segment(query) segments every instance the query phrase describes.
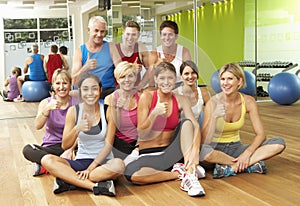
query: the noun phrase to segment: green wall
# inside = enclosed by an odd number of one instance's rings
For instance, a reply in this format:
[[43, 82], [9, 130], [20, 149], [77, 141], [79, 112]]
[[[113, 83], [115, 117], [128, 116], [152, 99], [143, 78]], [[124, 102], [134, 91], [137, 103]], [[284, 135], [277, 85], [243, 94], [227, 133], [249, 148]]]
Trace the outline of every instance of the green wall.
[[[207, 3], [202, 7], [197, 9], [198, 31], [198, 64], [200, 75], [199, 83], [210, 84], [210, 78], [213, 73], [223, 65], [229, 62], [237, 62], [243, 60], [244, 48], [244, 27], [245, 5], [244, 0], [230, 0], [214, 5]], [[178, 23], [180, 36], [178, 43], [182, 44], [190, 49], [191, 53], [194, 54], [194, 50], [193, 46], [194, 40], [194, 15], [193, 11], [181, 11], [180, 14], [172, 15], [168, 16], [168, 19], [174, 20]]]

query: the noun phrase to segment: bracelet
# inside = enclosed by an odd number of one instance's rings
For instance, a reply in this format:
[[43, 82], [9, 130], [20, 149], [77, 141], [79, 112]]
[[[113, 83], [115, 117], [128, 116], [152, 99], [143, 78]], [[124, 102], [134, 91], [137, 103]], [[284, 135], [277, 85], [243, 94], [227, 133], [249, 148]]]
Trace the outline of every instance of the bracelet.
[[49, 114], [48, 116], [43, 113], [45, 112], [40, 113], [45, 117], [48, 118]]

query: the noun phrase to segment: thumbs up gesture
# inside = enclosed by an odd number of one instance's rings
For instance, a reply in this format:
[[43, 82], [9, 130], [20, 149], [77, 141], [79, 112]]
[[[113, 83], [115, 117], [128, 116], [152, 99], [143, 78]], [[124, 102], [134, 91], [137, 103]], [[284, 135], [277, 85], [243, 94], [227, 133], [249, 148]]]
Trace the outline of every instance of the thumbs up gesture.
[[168, 113], [168, 104], [170, 103], [166, 102], [161, 102], [160, 99], [159, 94], [158, 97], [156, 105], [154, 109], [157, 113], [159, 115], [161, 115], [166, 116]]
[[56, 100], [55, 97], [55, 92], [52, 91], [50, 94], [51, 96], [50, 102], [48, 103], [48, 107], [51, 111], [52, 110], [60, 109], [61, 105], [60, 101]]
[[86, 114], [83, 114], [82, 118], [77, 126], [77, 130], [84, 132], [89, 131], [90, 129], [90, 125], [88, 120], [88, 116], [90, 115]]
[[220, 117], [225, 116], [226, 112], [225, 101], [225, 95], [223, 93], [220, 93], [216, 94], [213, 98], [214, 105], [214, 109], [213, 116], [216, 118]]
[[96, 59], [91, 59], [91, 56], [89, 52], [88, 54], [88, 58], [84, 66], [85, 66], [87, 71], [90, 70], [92, 70], [96, 68], [98, 64]]
[[134, 66], [138, 69], [139, 73], [142, 69], [142, 65], [137, 63], [138, 59], [138, 57], [136, 57], [136, 58], [133, 64], [134, 64]]

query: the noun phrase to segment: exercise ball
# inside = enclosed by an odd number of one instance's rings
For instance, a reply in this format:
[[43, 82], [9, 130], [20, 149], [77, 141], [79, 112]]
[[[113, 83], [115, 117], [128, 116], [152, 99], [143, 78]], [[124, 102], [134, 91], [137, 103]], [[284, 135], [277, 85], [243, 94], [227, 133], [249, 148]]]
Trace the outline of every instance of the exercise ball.
[[270, 81], [268, 85], [268, 92], [271, 99], [278, 104], [283, 105], [290, 105], [294, 103], [299, 100], [300, 94], [300, 81], [299, 77], [294, 74], [286, 72], [283, 72], [276, 74]]
[[[245, 76], [246, 80], [246, 86], [243, 88], [239, 90], [241, 92], [245, 94], [252, 95], [250, 96], [255, 96], [256, 92], [255, 80], [255, 76], [254, 74], [247, 71], [244, 71]], [[222, 91], [220, 84], [220, 82], [218, 76], [219, 70], [218, 70], [214, 72], [210, 80], [211, 86], [216, 93], [218, 93]]]
[[245, 70], [244, 71], [244, 72], [246, 80], [246, 86], [243, 88], [239, 90], [239, 91], [243, 93], [251, 96], [255, 96], [256, 94], [256, 90], [255, 81], [256, 83], [255, 75], [252, 73]]
[[220, 93], [222, 90], [220, 85], [219, 76], [218, 78], [219, 70], [218, 70], [216, 71], [215, 71], [211, 77], [210, 82], [212, 88], [216, 93]]
[[22, 95], [26, 102], [38, 102], [44, 99], [45, 98], [50, 96], [49, 92], [50, 88], [50, 86], [49, 82], [45, 81], [25, 81], [23, 85], [22, 86]]

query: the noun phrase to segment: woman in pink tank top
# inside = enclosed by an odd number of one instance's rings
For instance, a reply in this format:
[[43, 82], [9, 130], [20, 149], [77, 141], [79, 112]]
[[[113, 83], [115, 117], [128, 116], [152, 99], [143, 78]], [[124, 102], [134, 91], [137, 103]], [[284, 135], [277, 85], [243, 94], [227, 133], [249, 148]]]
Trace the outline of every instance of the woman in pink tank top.
[[114, 156], [123, 159], [135, 149], [138, 135], [137, 130], [137, 107], [139, 99], [139, 93], [134, 89], [135, 83], [137, 79], [138, 69], [136, 65], [127, 61], [123, 61], [117, 65], [114, 71], [114, 75], [120, 88], [105, 98], [105, 104], [109, 105], [108, 109], [108, 113], [113, 117], [113, 124], [116, 130], [114, 140], [114, 145], [113, 150]]
[[[132, 183], [141, 185], [173, 180], [180, 179], [182, 180], [180, 188], [185, 191], [191, 196], [203, 196], [205, 193], [196, 176], [196, 168], [199, 163], [199, 155], [201, 135], [198, 123], [194, 116], [187, 98], [181, 95], [175, 95], [173, 92], [176, 80], [176, 71], [174, 66], [168, 62], [161, 62], [156, 66], [154, 79], [156, 84], [157, 90], [153, 91], [144, 91], [141, 96], [138, 105], [138, 125], [137, 129], [138, 133], [139, 157], [135, 160], [126, 165], [125, 176]], [[186, 119], [179, 118], [182, 110]]]

